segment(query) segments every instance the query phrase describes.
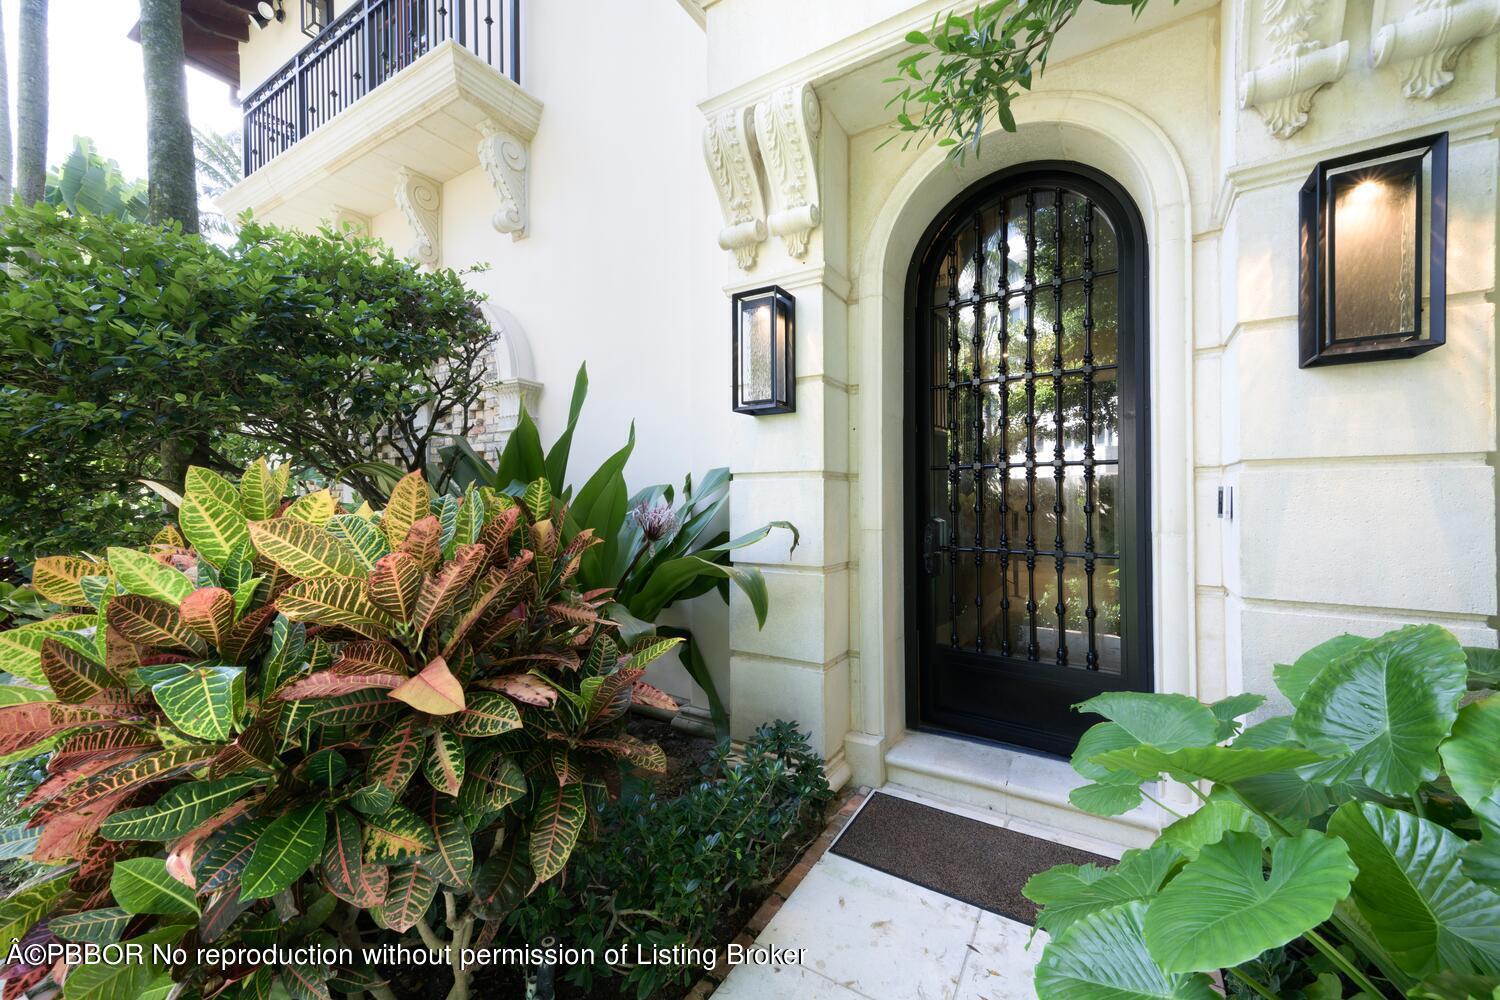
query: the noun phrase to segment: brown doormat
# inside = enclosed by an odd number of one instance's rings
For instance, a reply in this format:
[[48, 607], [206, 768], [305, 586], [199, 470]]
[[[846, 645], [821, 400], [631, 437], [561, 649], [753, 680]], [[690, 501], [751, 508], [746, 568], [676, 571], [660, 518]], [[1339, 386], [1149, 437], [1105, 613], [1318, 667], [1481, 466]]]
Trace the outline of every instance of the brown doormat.
[[1016, 921], [1034, 925], [1037, 907], [1022, 895], [1022, 887], [1032, 875], [1060, 864], [1114, 866], [1112, 859], [992, 825], [889, 794], [875, 793], [830, 849], [832, 853]]

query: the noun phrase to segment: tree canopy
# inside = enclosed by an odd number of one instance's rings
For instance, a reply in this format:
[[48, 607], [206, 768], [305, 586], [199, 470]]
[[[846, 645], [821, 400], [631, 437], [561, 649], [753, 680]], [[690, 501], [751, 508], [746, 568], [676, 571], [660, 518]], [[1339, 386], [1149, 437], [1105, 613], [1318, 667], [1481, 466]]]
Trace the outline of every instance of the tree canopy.
[[423, 272], [373, 242], [327, 232], [304, 236], [251, 223], [225, 248], [179, 230], [39, 205], [0, 211], [0, 464], [0, 548], [21, 557], [92, 545], [101, 534], [127, 540], [149, 536], [162, 518], [139, 480], [159, 477], [162, 445], [175, 441], [195, 465], [231, 471], [249, 455], [266, 451], [376, 497], [379, 485], [360, 474], [358, 464], [379, 457], [419, 469], [438, 426], [451, 416], [459, 434], [468, 431], [466, 412], [482, 391], [494, 336], [478, 309], [480, 299], [453, 271]]

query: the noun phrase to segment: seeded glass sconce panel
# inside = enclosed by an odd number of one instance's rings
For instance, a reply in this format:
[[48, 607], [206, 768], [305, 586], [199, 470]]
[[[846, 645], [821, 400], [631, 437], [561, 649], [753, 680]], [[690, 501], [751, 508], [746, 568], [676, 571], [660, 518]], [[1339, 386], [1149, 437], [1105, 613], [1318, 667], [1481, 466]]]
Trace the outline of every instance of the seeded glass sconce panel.
[[1319, 163], [1301, 191], [1300, 367], [1414, 356], [1441, 345], [1445, 339], [1445, 269], [1447, 169], [1447, 133]]
[[328, 26], [332, 19], [332, 0], [301, 0], [301, 29], [304, 34], [310, 37], [316, 37]]
[[795, 411], [795, 299], [777, 285], [736, 294], [732, 301], [733, 361], [733, 410], [758, 416]]

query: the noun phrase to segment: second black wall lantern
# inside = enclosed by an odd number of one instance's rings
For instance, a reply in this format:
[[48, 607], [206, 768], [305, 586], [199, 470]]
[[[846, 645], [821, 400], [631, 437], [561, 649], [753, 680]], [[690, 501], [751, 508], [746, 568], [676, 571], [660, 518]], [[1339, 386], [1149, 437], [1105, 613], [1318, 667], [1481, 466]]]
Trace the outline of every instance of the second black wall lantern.
[[1445, 327], [1448, 137], [1443, 133], [1320, 162], [1302, 187], [1300, 199], [1300, 286], [1299, 291], [1300, 367], [1414, 356], [1444, 344]]

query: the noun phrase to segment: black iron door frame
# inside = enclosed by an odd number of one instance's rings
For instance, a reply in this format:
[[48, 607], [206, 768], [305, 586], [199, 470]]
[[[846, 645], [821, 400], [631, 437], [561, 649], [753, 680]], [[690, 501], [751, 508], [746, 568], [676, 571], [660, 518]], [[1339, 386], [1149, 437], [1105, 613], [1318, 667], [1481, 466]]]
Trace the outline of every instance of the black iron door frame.
[[939, 213], [922, 236], [907, 275], [904, 304], [904, 402], [906, 409], [904, 452], [905, 550], [904, 586], [906, 637], [905, 687], [907, 727], [1068, 755], [1091, 719], [1075, 713], [1062, 733], [1056, 720], [1043, 713], [1035, 725], [996, 721], [979, 711], [936, 711], [924, 701], [923, 667], [934, 650], [923, 532], [928, 522], [926, 426], [931, 354], [926, 345], [933, 303], [924, 301], [923, 278], [961, 226], [971, 225], [976, 210], [1009, 189], [1059, 186], [1080, 194], [1105, 207], [1118, 226], [1120, 363], [1119, 414], [1121, 441], [1130, 440], [1129, 460], [1120, 462], [1120, 477], [1129, 512], [1122, 533], [1121, 607], [1125, 656], [1121, 675], [1108, 675], [1096, 670], [1067, 669], [1067, 676], [1050, 679], [1038, 673], [1036, 663], [949, 650], [946, 657], [979, 657], [997, 682], [1059, 687], [1053, 694], [1076, 702], [1102, 690], [1153, 690], [1152, 625], [1148, 256], [1144, 224], [1133, 200], [1117, 182], [1092, 167], [1068, 161], [1036, 161], [995, 172], [967, 188]]

